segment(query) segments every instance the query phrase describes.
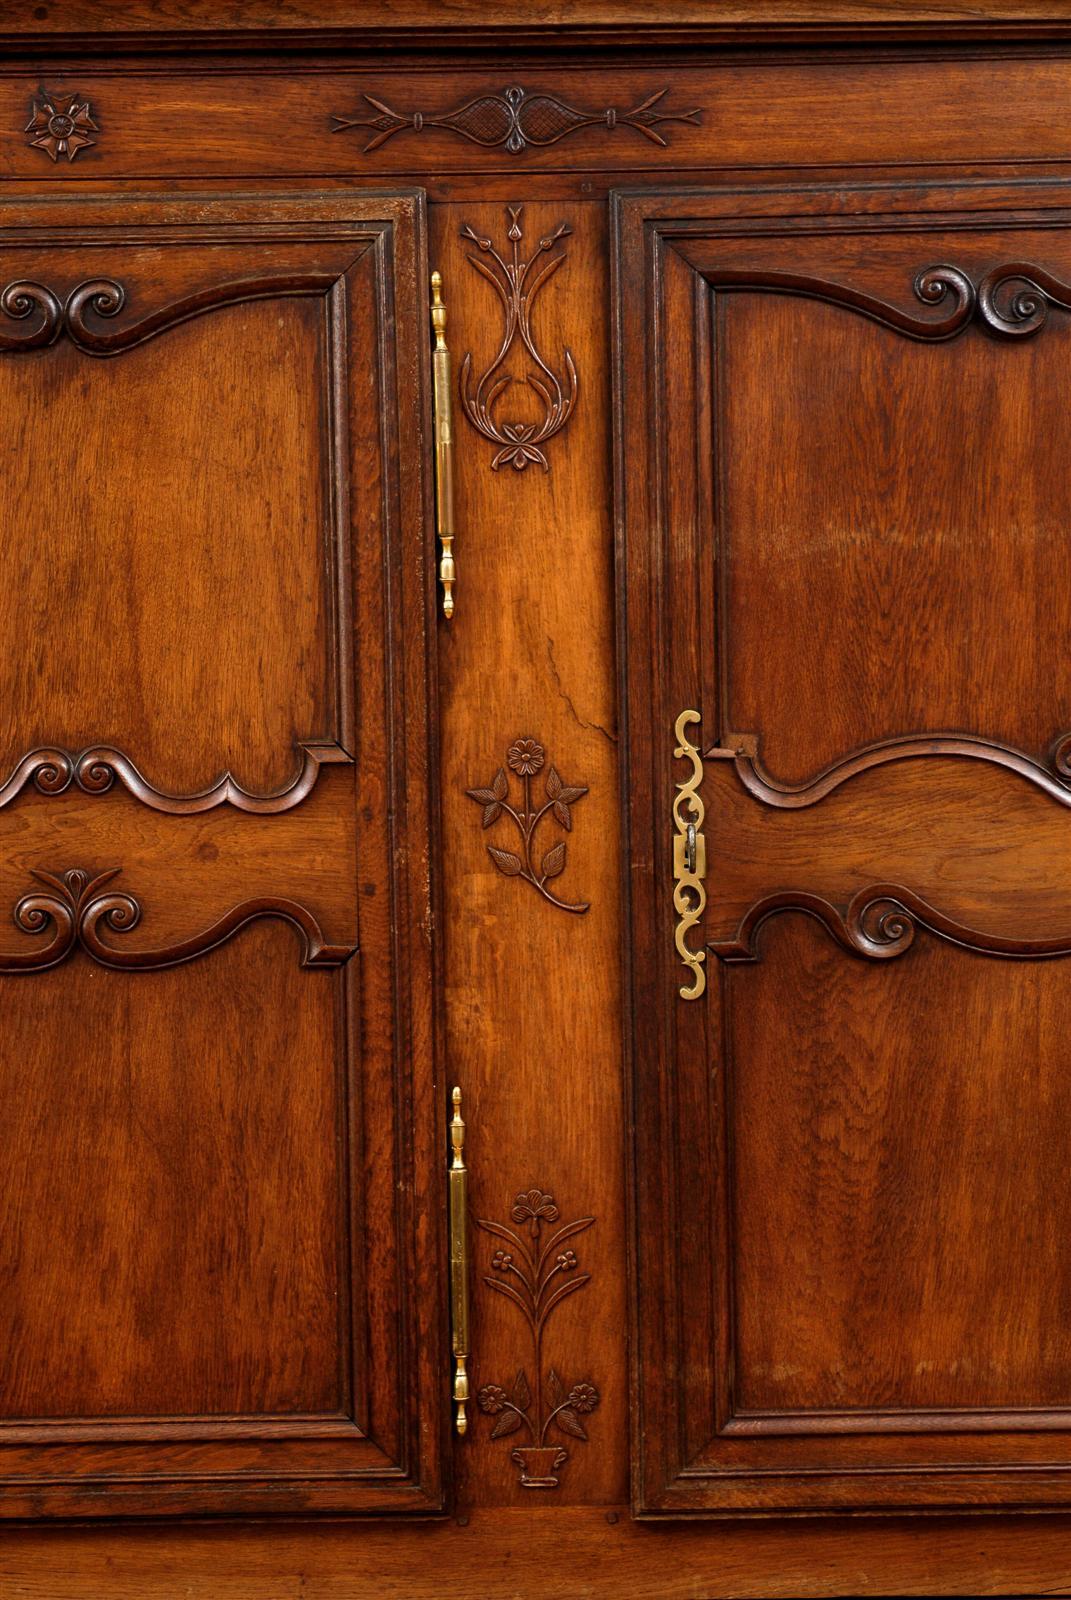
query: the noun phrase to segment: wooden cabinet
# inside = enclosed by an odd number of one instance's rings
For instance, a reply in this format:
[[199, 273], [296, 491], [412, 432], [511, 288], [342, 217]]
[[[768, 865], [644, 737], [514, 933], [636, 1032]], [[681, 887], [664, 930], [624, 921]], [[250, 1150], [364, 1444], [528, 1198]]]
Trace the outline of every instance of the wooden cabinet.
[[[788, 7], [580, 0], [574, 6], [183, 0], [73, 0], [0, 20], [0, 683], [0, 1591], [58, 1600], [372, 1595], [463, 1600], [1051, 1592], [1065, 1585], [1071, 1428], [1069, 1117], [1071, 674], [1067, 644], [1070, 21], [1005, 0], [962, 6], [811, 0]], [[459, 1089], [468, 1198], [451, 1230], [447, 1205], [453, 1088]], [[440, 273], [451, 371], [434, 403], [431, 271]], [[439, 532], [453, 537], [453, 616], [444, 615]]]

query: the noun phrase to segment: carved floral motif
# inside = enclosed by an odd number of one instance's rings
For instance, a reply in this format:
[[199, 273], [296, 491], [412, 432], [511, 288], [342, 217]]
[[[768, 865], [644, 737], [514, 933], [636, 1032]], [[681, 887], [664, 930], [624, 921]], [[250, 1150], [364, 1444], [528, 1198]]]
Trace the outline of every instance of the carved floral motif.
[[544, 1241], [543, 1229], [558, 1222], [560, 1212], [552, 1194], [534, 1188], [516, 1195], [510, 1214], [515, 1227], [479, 1218], [476, 1226], [502, 1242], [491, 1257], [491, 1272], [482, 1278], [486, 1286], [510, 1300], [519, 1309], [528, 1327], [532, 1350], [531, 1380], [522, 1366], [509, 1386], [488, 1382], [476, 1394], [479, 1409], [495, 1419], [490, 1436], [493, 1441], [525, 1430], [530, 1443], [513, 1448], [511, 1459], [520, 1469], [523, 1488], [557, 1488], [558, 1474], [569, 1458], [569, 1451], [559, 1443], [547, 1441], [552, 1428], [571, 1439], [589, 1440], [584, 1420], [595, 1410], [601, 1398], [595, 1385], [585, 1380], [567, 1386], [553, 1366], [544, 1374], [543, 1339], [549, 1319], [563, 1300], [589, 1283], [592, 1274], [582, 1271], [575, 1250], [566, 1243], [595, 1224], [591, 1216], [560, 1226]]
[[468, 796], [483, 808], [482, 826], [489, 829], [503, 814], [511, 820], [520, 837], [521, 854], [492, 845], [487, 846], [488, 853], [499, 872], [508, 877], [518, 877], [529, 883], [550, 903], [571, 913], [582, 914], [589, 910], [589, 904], [568, 902], [558, 898], [547, 885], [565, 870], [566, 844], [564, 839], [544, 852], [536, 868], [535, 836], [541, 822], [550, 815], [567, 833], [572, 829], [572, 806], [589, 792], [586, 787], [565, 784], [553, 766], [547, 767], [544, 783], [546, 802], [536, 809], [532, 795], [532, 781], [544, 768], [546, 757], [544, 747], [534, 739], [526, 736], [515, 739], [507, 751], [507, 767], [521, 779], [523, 802], [519, 811], [510, 802], [510, 784], [505, 768], [498, 768], [488, 787], [465, 790]]
[[32, 100], [31, 119], [24, 130], [35, 135], [28, 141], [31, 146], [45, 151], [54, 163], [63, 155], [70, 163], [80, 150], [94, 145], [98, 141], [88, 136], [99, 130], [90, 113], [90, 104], [77, 95], [53, 94], [42, 88]]
[[444, 128], [482, 147], [503, 147], [516, 154], [531, 146], [546, 147], [581, 128], [600, 125], [612, 131], [620, 127], [629, 127], [663, 148], [668, 142], [659, 127], [667, 123], [699, 123], [699, 109], [682, 112], [657, 110], [670, 90], [663, 88], [629, 110], [605, 109], [593, 112], [573, 107], [553, 95], [541, 92], [532, 93], [515, 84], [501, 93], [484, 93], [451, 110], [436, 112], [400, 112], [368, 93], [363, 98], [376, 115], [362, 118], [332, 117], [333, 132], [367, 128], [373, 135], [363, 149], [368, 155], [406, 128], [418, 133], [427, 128]]
[[[462, 237], [473, 240], [481, 254], [467, 257], [473, 266], [492, 285], [501, 303], [504, 320], [503, 336], [497, 355], [473, 387], [471, 352], [465, 355], [460, 374], [460, 396], [465, 415], [478, 432], [500, 447], [491, 462], [492, 471], [507, 463], [522, 472], [531, 462], [549, 470], [542, 446], [563, 428], [573, 411], [579, 386], [575, 365], [569, 348], [563, 350], [564, 375], [555, 372], [537, 350], [531, 327], [532, 310], [538, 294], [566, 259], [565, 253], [550, 255], [558, 241], [572, 231], [564, 222], [539, 240], [536, 251], [527, 259], [521, 259], [520, 250], [523, 236], [520, 222], [523, 206], [508, 206], [511, 259], [504, 259], [487, 236], [477, 234], [468, 224], [461, 229]], [[513, 419], [499, 421], [495, 411], [514, 378], [503, 369], [517, 339], [538, 370], [524, 374], [523, 381], [539, 399], [544, 415], [539, 424]]]

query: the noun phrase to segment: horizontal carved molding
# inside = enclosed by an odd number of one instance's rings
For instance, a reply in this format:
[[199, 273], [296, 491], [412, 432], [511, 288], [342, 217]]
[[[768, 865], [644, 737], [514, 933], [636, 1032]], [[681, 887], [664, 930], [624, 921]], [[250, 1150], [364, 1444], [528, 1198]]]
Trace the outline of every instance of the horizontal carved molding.
[[298, 745], [302, 763], [299, 773], [286, 788], [266, 795], [254, 795], [239, 785], [228, 770], [211, 787], [183, 797], [156, 789], [123, 753], [109, 746], [93, 746], [79, 753], [45, 747], [24, 755], [0, 790], [0, 808], [10, 804], [30, 782], [44, 795], [62, 794], [73, 784], [87, 794], [104, 794], [118, 782], [140, 801], [156, 811], [172, 814], [197, 814], [225, 805], [254, 814], [276, 814], [296, 807], [314, 788], [322, 766], [337, 764], [353, 765], [353, 758], [335, 741], [307, 741]]
[[398, 111], [382, 99], [366, 93], [363, 98], [375, 115], [349, 118], [332, 115], [333, 133], [356, 129], [367, 130], [372, 135], [362, 149], [365, 155], [373, 152], [403, 130], [443, 129], [485, 148], [503, 147], [516, 154], [531, 146], [546, 147], [583, 128], [599, 126], [611, 131], [623, 127], [633, 129], [660, 147], [668, 145], [660, 126], [669, 123], [699, 123], [700, 110], [672, 111], [662, 108], [670, 88], [659, 89], [630, 109], [607, 107], [595, 110], [575, 107], [546, 92], [531, 92], [516, 84], [501, 92], [484, 92], [451, 109]]
[[33, 280], [13, 280], [0, 293], [0, 310], [8, 320], [22, 325], [17, 332], [0, 323], [0, 351], [15, 352], [48, 347], [64, 334], [79, 348], [92, 355], [110, 355], [134, 347], [158, 333], [214, 308], [268, 298], [323, 295], [334, 286], [339, 274], [313, 270], [251, 277], [217, 284], [175, 300], [136, 320], [111, 328], [105, 324], [122, 313], [127, 297], [124, 287], [110, 278], [88, 279], [77, 286], [63, 299], [49, 287]]
[[714, 289], [776, 292], [803, 296], [847, 307], [895, 331], [917, 340], [942, 341], [956, 337], [975, 319], [994, 334], [1018, 339], [1036, 334], [1046, 322], [1050, 307], [1071, 311], [1071, 287], [1035, 265], [1012, 263], [994, 267], [975, 284], [966, 273], [951, 265], [936, 265], [923, 269], [914, 277], [914, 296], [921, 304], [944, 309], [944, 315], [920, 318], [890, 302], [846, 285], [805, 273], [777, 270], [763, 271], [728, 268], [704, 268], [704, 278]]
[[1071, 955], [1071, 931], [1055, 939], [1023, 939], [992, 935], [967, 927], [944, 915], [914, 892], [897, 884], [878, 884], [858, 891], [843, 908], [817, 894], [803, 890], [776, 891], [757, 900], [745, 914], [733, 938], [708, 942], [707, 949], [728, 964], [753, 962], [759, 959], [757, 937], [762, 926], [775, 915], [796, 910], [818, 920], [846, 950], [871, 960], [889, 960], [904, 954], [913, 944], [919, 927], [966, 950], [990, 956], [1024, 959], [1044, 959]]
[[742, 785], [755, 799], [778, 809], [802, 809], [814, 805], [860, 773], [891, 763], [935, 757], [957, 757], [987, 763], [1014, 772], [1067, 807], [1071, 807], [1071, 734], [1061, 736], [1054, 744], [1046, 766], [1013, 747], [979, 737], [967, 735], [909, 736], [881, 741], [865, 747], [820, 772], [816, 777], [800, 784], [782, 784], [764, 769], [758, 752], [759, 738], [752, 734], [726, 734], [724, 746], [707, 750], [706, 760], [731, 760]]
[[57, 875], [37, 869], [30, 874], [44, 887], [23, 896], [13, 908], [14, 926], [27, 935], [48, 935], [44, 943], [20, 952], [0, 952], [0, 974], [11, 975], [42, 971], [60, 964], [79, 946], [103, 967], [132, 970], [153, 970], [175, 966], [215, 949], [252, 921], [269, 916], [285, 920], [295, 928], [301, 941], [302, 967], [339, 967], [355, 952], [356, 946], [328, 945], [314, 916], [298, 902], [278, 897], [257, 897], [232, 908], [208, 928], [190, 938], [167, 947], [149, 950], [117, 948], [103, 937], [104, 932], [128, 934], [142, 921], [142, 907], [134, 896], [108, 888], [122, 869], [113, 868], [92, 876], [78, 868]]

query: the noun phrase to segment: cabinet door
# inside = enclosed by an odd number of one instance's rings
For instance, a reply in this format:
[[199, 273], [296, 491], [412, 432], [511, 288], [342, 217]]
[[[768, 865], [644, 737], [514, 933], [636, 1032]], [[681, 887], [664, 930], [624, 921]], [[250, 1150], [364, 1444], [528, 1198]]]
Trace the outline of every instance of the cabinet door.
[[427, 522], [421, 463], [426, 394], [421, 196], [141, 196], [9, 203], [0, 215], [0, 376], [4, 538], [0, 614], [0, 1016], [0, 1512], [11, 1516], [425, 1510], [440, 1503], [443, 1233], [438, 1195], [440, 1121], [432, 1057]]
[[647, 1513], [1064, 1505], [1071, 1497], [1071, 645], [1066, 600], [1071, 584], [1071, 245], [1064, 187], [924, 186], [626, 195], [617, 202], [619, 546], [634, 1146], [635, 1500]]

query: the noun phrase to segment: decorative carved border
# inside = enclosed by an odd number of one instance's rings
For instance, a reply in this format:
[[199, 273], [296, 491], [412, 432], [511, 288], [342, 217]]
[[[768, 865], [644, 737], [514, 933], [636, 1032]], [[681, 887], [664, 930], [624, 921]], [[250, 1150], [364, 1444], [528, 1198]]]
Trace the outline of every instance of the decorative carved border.
[[[490, 463], [493, 471], [508, 463], [521, 472], [532, 462], [550, 470], [541, 446], [563, 429], [573, 411], [579, 383], [571, 350], [563, 351], [564, 377], [555, 372], [538, 352], [531, 329], [532, 308], [540, 291], [566, 259], [564, 251], [542, 263], [528, 281], [536, 262], [572, 230], [564, 222], [539, 240], [537, 249], [526, 261], [520, 258], [522, 205], [508, 205], [508, 237], [511, 242], [511, 259], [506, 261], [487, 236], [477, 234], [467, 223], [460, 234], [474, 242], [482, 254], [491, 257], [493, 268], [477, 255], [468, 255], [469, 262], [492, 285], [501, 302], [505, 327], [498, 353], [472, 388], [472, 352], [465, 354], [460, 373], [459, 390], [463, 410], [471, 425], [484, 437], [500, 447]], [[544, 409], [543, 421], [537, 425], [518, 421], [497, 421], [496, 406], [514, 378], [500, 372], [517, 338], [538, 369], [538, 375], [527, 372], [522, 380], [538, 397]]]
[[309, 271], [224, 282], [181, 298], [132, 323], [112, 329], [95, 328], [92, 320], [117, 318], [126, 303], [126, 291], [117, 281], [107, 278], [89, 279], [78, 285], [62, 300], [53, 290], [34, 280], [13, 280], [0, 293], [0, 311], [11, 320], [28, 324], [25, 330], [15, 333], [0, 328], [0, 351], [13, 352], [50, 347], [63, 333], [79, 348], [92, 355], [110, 355], [134, 347], [158, 333], [209, 310], [259, 299], [289, 296], [313, 296], [326, 294], [338, 280], [338, 273]]
[[706, 759], [730, 760], [743, 787], [756, 799], [778, 809], [803, 809], [816, 804], [859, 773], [894, 762], [933, 757], [958, 757], [997, 765], [1019, 775], [1065, 806], [1071, 808], [1071, 733], [1059, 737], [1052, 749], [1046, 766], [1011, 746], [971, 735], [909, 736], [880, 741], [865, 747], [824, 769], [817, 776], [800, 784], [782, 784], [764, 769], [758, 753], [759, 739], [754, 735], [726, 734], [724, 746], [707, 750]]
[[544, 1377], [543, 1338], [549, 1319], [562, 1301], [591, 1282], [591, 1273], [581, 1271], [573, 1248], [563, 1248], [567, 1241], [593, 1226], [596, 1218], [588, 1216], [560, 1226], [544, 1242], [542, 1228], [558, 1221], [560, 1212], [552, 1194], [534, 1188], [516, 1195], [510, 1214], [512, 1222], [527, 1229], [527, 1239], [512, 1226], [480, 1218], [475, 1225], [504, 1243], [492, 1256], [490, 1273], [482, 1279], [488, 1288], [506, 1297], [519, 1309], [529, 1329], [532, 1356], [532, 1384], [522, 1366], [509, 1388], [489, 1382], [476, 1395], [480, 1410], [496, 1419], [490, 1435], [492, 1441], [526, 1429], [530, 1443], [512, 1449], [511, 1460], [521, 1469], [521, 1487], [554, 1489], [559, 1485], [558, 1471], [568, 1461], [568, 1450], [546, 1439], [552, 1427], [569, 1437], [587, 1442], [588, 1435], [582, 1419], [596, 1409], [601, 1396], [590, 1380], [566, 1386], [552, 1366]]
[[611, 131], [619, 127], [630, 127], [662, 148], [669, 143], [658, 127], [667, 123], [699, 123], [700, 111], [674, 112], [654, 110], [671, 90], [667, 87], [653, 93], [631, 110], [619, 111], [612, 107], [599, 111], [587, 111], [570, 106], [556, 96], [542, 92], [532, 93], [517, 84], [500, 93], [480, 94], [455, 109], [438, 112], [398, 112], [384, 101], [367, 93], [362, 97], [377, 115], [358, 119], [332, 115], [333, 133], [357, 129], [370, 129], [374, 135], [363, 148], [364, 155], [376, 150], [405, 128], [418, 133], [429, 128], [447, 129], [484, 148], [503, 147], [516, 154], [531, 146], [545, 147], [582, 128], [600, 125]]
[[307, 741], [297, 745], [302, 757], [301, 770], [286, 788], [267, 795], [252, 794], [237, 783], [228, 770], [209, 788], [185, 797], [155, 789], [127, 756], [109, 746], [93, 746], [77, 754], [58, 748], [39, 748], [22, 758], [0, 790], [0, 809], [12, 802], [31, 781], [41, 794], [54, 795], [65, 792], [73, 784], [87, 794], [107, 793], [117, 781], [141, 802], [159, 812], [182, 815], [206, 812], [224, 804], [253, 814], [276, 814], [296, 807], [314, 788], [322, 766], [337, 764], [353, 765], [353, 757], [335, 741]]
[[13, 910], [14, 926], [27, 935], [51, 933], [47, 943], [24, 952], [0, 953], [0, 975], [11, 975], [43, 971], [60, 964], [78, 946], [103, 967], [133, 970], [156, 970], [177, 965], [215, 949], [249, 923], [263, 917], [277, 917], [292, 923], [301, 939], [302, 967], [339, 967], [354, 954], [356, 946], [328, 945], [314, 916], [299, 903], [279, 897], [261, 897], [238, 904], [207, 929], [176, 945], [154, 950], [125, 950], [112, 946], [101, 937], [102, 929], [121, 934], [130, 932], [141, 921], [142, 907], [132, 895], [105, 889], [122, 871], [115, 867], [92, 877], [82, 869], [70, 869], [58, 876], [36, 868], [30, 873], [46, 890], [31, 891], [20, 898]]

